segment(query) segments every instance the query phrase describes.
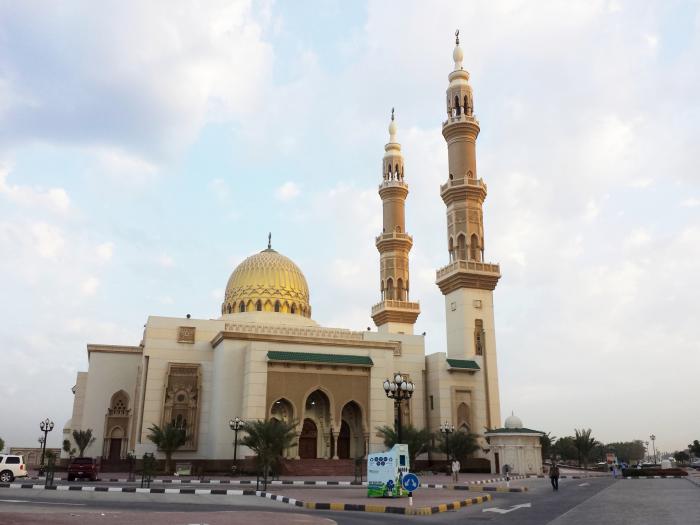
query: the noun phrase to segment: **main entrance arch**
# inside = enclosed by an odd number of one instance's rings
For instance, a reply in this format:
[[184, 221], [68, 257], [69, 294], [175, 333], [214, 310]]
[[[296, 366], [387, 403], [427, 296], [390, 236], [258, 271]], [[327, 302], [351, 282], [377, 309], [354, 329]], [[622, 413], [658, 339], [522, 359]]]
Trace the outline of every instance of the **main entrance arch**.
[[316, 424], [312, 419], [305, 418], [299, 440], [299, 456], [303, 459], [315, 459], [317, 456], [317, 442], [318, 432]]

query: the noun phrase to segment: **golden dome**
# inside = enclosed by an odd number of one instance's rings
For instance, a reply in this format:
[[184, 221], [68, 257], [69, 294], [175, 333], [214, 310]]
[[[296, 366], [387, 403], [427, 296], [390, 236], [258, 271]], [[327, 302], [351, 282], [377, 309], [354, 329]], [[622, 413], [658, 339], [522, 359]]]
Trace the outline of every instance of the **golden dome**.
[[232, 273], [227, 284], [224, 301], [222, 305], [222, 315], [258, 311], [287, 313], [301, 315], [310, 318], [311, 314], [308, 285], [302, 272], [294, 262], [270, 248], [269, 248], [244, 260]]

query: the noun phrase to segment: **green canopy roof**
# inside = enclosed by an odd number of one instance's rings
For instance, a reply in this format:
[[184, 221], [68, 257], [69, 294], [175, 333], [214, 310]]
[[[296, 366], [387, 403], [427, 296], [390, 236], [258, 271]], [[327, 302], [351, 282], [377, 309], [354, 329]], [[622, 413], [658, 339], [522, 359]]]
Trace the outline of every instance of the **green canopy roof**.
[[480, 370], [479, 365], [473, 360], [468, 360], [454, 359], [448, 358], [447, 362], [450, 368], [462, 369], [467, 370], [475, 370], [473, 371]]
[[360, 356], [337, 354], [323, 354], [300, 352], [274, 351], [269, 351], [267, 357], [269, 361], [297, 362], [323, 364], [362, 366], [369, 367], [373, 366], [373, 362], [371, 358], [367, 356]]

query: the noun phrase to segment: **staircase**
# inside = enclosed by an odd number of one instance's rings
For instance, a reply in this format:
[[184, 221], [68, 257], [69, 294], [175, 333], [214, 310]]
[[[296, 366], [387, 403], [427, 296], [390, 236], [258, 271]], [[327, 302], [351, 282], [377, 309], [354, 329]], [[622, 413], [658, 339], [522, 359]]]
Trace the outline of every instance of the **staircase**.
[[[336, 460], [328, 459], [303, 459], [297, 460], [283, 459], [281, 463], [281, 469], [280, 474], [290, 476], [312, 476], [327, 477], [331, 478], [335, 476], [354, 476], [355, 472], [355, 465], [353, 459], [340, 459]], [[366, 469], [365, 461], [363, 461], [363, 475]]]

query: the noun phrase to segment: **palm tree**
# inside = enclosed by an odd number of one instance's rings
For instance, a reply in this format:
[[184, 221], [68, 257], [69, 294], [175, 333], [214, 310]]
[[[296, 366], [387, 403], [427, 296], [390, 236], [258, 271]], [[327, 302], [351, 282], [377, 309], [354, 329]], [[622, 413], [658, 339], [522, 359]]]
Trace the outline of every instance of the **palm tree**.
[[171, 461], [173, 452], [184, 445], [187, 441], [187, 437], [184, 429], [169, 422], [162, 428], [155, 424], [148, 429], [150, 433], [147, 437], [151, 441], [165, 454], [165, 472], [170, 474], [171, 468]]
[[438, 450], [448, 455], [448, 460], [453, 457], [460, 461], [460, 464], [464, 465], [466, 460], [475, 452], [481, 448], [476, 439], [476, 435], [461, 430], [457, 430], [446, 439], [444, 434], [440, 434], [438, 442]]
[[266, 480], [271, 467], [277, 467], [284, 450], [295, 445], [296, 430], [295, 432], [295, 423], [290, 423], [273, 419], [265, 421], [259, 420], [244, 422], [241, 429], [246, 435], [241, 439], [240, 443], [255, 452], [257, 465]]
[[[428, 451], [431, 446], [432, 436], [427, 429], [418, 430], [411, 425], [402, 427], [402, 441], [408, 445], [410, 467], [415, 467], [415, 459], [421, 454]], [[377, 427], [378, 432], [383, 435], [384, 440], [384, 444], [387, 448], [391, 448], [398, 442], [396, 433], [394, 428], [387, 426]]]
[[587, 468], [589, 457], [597, 442], [591, 435], [591, 428], [587, 429], [575, 429], [574, 444], [578, 454], [578, 458], [579, 466], [583, 466]]
[[96, 438], [92, 435], [92, 429], [87, 429], [85, 430], [73, 430], [72, 434], [73, 438], [79, 450], [79, 457], [83, 458], [83, 454], [86, 448], [93, 444]]
[[543, 460], [549, 457], [552, 452], [553, 452], [555, 443], [557, 439], [556, 435], [552, 437], [550, 432], [546, 433], [547, 434], [542, 434], [540, 438], [541, 452], [542, 458]]

